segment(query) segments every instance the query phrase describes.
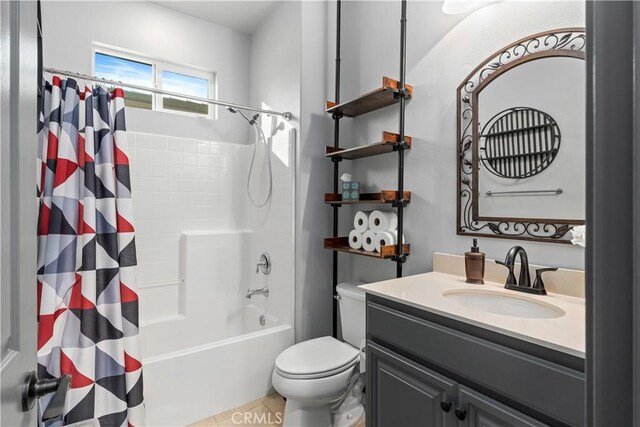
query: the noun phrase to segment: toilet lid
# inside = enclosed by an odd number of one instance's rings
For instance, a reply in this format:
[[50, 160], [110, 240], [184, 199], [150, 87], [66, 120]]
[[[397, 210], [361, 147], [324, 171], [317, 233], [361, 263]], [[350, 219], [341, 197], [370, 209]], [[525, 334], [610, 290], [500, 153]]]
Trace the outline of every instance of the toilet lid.
[[276, 359], [275, 363], [276, 369], [287, 376], [303, 376], [307, 378], [327, 376], [341, 372], [352, 366], [357, 362], [359, 355], [359, 351], [350, 345], [328, 336], [305, 341], [297, 344], [283, 351]]

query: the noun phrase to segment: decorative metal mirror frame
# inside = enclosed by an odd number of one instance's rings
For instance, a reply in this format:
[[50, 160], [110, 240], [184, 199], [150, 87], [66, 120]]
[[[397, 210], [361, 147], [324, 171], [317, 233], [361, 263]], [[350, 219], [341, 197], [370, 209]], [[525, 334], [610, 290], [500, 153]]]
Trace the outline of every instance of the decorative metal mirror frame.
[[586, 37], [584, 28], [564, 28], [539, 33], [523, 38], [494, 53], [474, 69], [457, 88], [457, 195], [457, 234], [462, 235], [561, 243], [570, 243], [566, 236], [573, 226], [585, 224], [585, 220], [571, 220], [499, 217], [480, 217], [478, 211], [478, 186], [474, 185], [478, 180], [478, 169], [472, 166], [478, 164], [478, 119], [477, 115], [478, 95], [489, 83], [507, 71], [532, 60], [551, 57], [571, 57], [585, 60]]

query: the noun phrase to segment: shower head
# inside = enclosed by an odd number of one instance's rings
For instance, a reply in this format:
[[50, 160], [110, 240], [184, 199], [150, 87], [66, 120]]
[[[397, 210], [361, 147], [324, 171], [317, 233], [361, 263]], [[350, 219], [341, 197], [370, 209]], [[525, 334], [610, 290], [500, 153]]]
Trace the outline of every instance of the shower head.
[[254, 125], [257, 121], [257, 120], [260, 116], [260, 114], [256, 114], [251, 118], [250, 118], [242, 111], [237, 108], [231, 107], [227, 107], [227, 110], [232, 113], [238, 113], [242, 115], [249, 123], [250, 125]]

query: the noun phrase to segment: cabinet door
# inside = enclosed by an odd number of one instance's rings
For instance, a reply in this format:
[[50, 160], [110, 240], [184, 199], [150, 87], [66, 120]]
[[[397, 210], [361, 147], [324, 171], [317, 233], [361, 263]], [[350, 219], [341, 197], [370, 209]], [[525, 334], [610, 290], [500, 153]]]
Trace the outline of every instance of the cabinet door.
[[461, 385], [459, 387], [459, 404], [455, 411], [456, 415], [460, 421], [459, 427], [541, 427], [547, 425], [488, 397]]
[[366, 351], [367, 357], [367, 427], [412, 427], [416, 426], [433, 427], [453, 427], [457, 421], [453, 414], [456, 407], [457, 383], [441, 375], [427, 369], [374, 343], [368, 342]]

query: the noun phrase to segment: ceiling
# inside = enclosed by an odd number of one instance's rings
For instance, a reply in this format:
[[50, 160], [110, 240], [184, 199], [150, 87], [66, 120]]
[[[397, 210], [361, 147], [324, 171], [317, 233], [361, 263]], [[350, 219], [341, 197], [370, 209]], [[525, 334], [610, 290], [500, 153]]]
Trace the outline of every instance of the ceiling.
[[152, 2], [176, 11], [242, 32], [248, 34], [252, 34], [259, 26], [262, 21], [272, 10], [278, 2], [273, 0], [248, 0], [205, 1], [175, 0], [169, 1], [157, 0]]

